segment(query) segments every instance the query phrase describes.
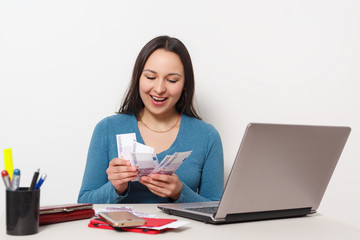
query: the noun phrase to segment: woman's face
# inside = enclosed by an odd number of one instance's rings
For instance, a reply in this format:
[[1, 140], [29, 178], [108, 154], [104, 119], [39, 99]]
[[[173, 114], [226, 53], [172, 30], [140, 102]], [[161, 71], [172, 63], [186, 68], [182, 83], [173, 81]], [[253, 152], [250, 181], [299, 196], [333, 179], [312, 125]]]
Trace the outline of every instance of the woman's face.
[[181, 96], [184, 86], [185, 79], [184, 76], [184, 68], [179, 57], [176, 53], [171, 52], [164, 49], [158, 49], [152, 53], [145, 64], [144, 68], [139, 81], [139, 86], [140, 96], [145, 106], [145, 111], [148, 111], [152, 114], [159, 116], [164, 116], [176, 113], [175, 105]]

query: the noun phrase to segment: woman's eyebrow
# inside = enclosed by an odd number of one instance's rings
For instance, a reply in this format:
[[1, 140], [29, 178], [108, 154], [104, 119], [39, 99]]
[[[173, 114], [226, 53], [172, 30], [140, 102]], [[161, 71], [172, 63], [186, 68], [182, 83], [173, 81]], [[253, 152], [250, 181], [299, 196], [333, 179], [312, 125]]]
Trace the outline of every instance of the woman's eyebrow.
[[144, 71], [148, 71], [152, 73], [156, 74], [158, 73], [150, 69], [145, 69], [142, 71], [146, 72]]
[[[169, 76], [173, 76], [176, 75], [180, 77], [182, 77], [182, 75], [178, 73], [170, 73], [166, 74]], [[150, 72], [154, 74], [157, 74], [157, 72], [150, 69], [144, 69], [143, 72], [148, 71], [146, 72]]]
[[176, 75], [180, 77], [182, 77], [182, 75], [178, 73], [169, 73], [168, 76], [171, 76]]

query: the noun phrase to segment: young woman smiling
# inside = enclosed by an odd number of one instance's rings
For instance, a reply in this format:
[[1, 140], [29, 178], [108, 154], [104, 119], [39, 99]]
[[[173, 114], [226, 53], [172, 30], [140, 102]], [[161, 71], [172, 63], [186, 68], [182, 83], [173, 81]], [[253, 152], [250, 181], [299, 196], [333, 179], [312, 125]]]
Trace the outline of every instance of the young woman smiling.
[[[150, 203], [211, 201], [220, 200], [223, 189], [223, 152], [220, 136], [213, 126], [202, 121], [193, 107], [194, 85], [194, 75], [190, 56], [184, 44], [177, 39], [166, 36], [160, 36], [147, 43], [140, 52], [135, 63], [132, 77], [129, 88], [117, 115], [108, 117], [99, 122], [95, 128], [90, 145], [83, 181], [79, 195], [78, 202], [86, 203]], [[160, 174], [153, 174], [149, 176], [144, 176], [138, 181], [133, 181], [137, 175], [137, 169], [128, 160], [117, 158], [116, 134], [135, 133], [138, 142], [153, 147], [159, 160], [168, 155], [178, 152], [192, 151], [191, 155], [187, 158], [174, 174], [170, 175]]]

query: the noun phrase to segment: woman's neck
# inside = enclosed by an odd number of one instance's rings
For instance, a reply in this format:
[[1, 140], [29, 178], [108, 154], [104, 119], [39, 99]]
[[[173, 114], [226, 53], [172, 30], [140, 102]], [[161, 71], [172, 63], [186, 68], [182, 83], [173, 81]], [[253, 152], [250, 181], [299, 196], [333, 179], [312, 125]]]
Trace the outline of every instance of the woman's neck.
[[143, 123], [146, 127], [159, 131], [165, 131], [179, 122], [180, 114], [175, 110], [170, 113], [163, 114], [161, 115], [157, 115], [153, 114], [150, 112], [145, 108], [140, 112], [138, 119], [141, 123]]

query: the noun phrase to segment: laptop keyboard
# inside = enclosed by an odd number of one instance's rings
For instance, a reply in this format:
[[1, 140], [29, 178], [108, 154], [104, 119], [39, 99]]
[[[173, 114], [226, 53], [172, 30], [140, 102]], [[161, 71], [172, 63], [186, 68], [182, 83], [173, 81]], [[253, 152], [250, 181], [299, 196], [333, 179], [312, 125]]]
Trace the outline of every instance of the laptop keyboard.
[[199, 212], [211, 214], [215, 214], [217, 211], [218, 207], [200, 207], [198, 208], [187, 208], [185, 209]]

